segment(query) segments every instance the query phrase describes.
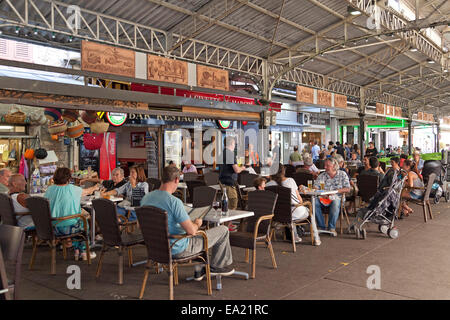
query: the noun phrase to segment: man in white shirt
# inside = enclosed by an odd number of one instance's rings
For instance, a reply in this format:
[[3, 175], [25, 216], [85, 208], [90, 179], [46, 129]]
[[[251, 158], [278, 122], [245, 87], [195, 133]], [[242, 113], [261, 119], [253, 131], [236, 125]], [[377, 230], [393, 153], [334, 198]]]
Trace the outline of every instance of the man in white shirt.
[[184, 167], [182, 171], [184, 173], [197, 173], [197, 170], [195, 166], [188, 162], [186, 162]]
[[314, 143], [314, 145], [311, 150], [312, 157], [313, 161], [315, 161], [319, 159], [320, 147], [319, 148], [318, 144], [316, 140]]

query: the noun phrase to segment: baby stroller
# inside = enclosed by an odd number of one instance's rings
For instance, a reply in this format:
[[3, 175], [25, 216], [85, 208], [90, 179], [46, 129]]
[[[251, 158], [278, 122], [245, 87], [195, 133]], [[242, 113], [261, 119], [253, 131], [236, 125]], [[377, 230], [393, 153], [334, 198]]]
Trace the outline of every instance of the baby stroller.
[[448, 157], [443, 153], [442, 161], [436, 160], [429, 160], [425, 161], [423, 166], [422, 173], [423, 180], [425, 185], [428, 183], [428, 178], [431, 173], [436, 173], [436, 178], [433, 184], [432, 189], [430, 194], [430, 198], [433, 199], [435, 204], [439, 203], [441, 197], [445, 197], [446, 201], [449, 202], [450, 200], [450, 194], [447, 183], [448, 177]]
[[370, 201], [368, 207], [359, 209], [354, 223], [349, 228], [349, 233], [355, 232], [357, 239], [366, 239], [367, 235], [367, 231], [364, 227], [365, 224], [371, 222], [379, 225], [379, 231], [384, 234], [387, 234], [390, 238], [395, 239], [399, 237], [399, 230], [394, 225], [398, 210], [400, 206], [401, 194], [403, 187], [407, 177], [406, 173], [402, 172], [401, 174], [395, 174], [392, 180], [390, 187], [377, 191]]

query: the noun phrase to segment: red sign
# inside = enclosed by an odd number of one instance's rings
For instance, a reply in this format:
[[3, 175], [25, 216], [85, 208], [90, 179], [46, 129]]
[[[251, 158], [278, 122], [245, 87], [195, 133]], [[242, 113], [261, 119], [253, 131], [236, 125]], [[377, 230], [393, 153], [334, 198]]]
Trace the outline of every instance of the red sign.
[[[262, 105], [258, 100], [249, 98], [239, 97], [226, 95], [198, 92], [180, 89], [176, 89], [176, 94], [174, 88], [164, 87], [160, 87], [161, 94], [189, 98], [205, 100], [212, 101], [223, 101], [233, 103], [255, 105]], [[158, 94], [158, 86], [146, 85], [142, 84], [132, 83], [131, 86], [131, 90], [134, 91], [146, 92]], [[281, 103], [269, 103], [269, 110], [280, 112], [281, 110]]]
[[111, 180], [112, 176], [111, 174], [112, 170], [116, 168], [116, 132], [107, 132], [104, 137], [104, 141], [100, 150], [100, 179], [105, 180]]

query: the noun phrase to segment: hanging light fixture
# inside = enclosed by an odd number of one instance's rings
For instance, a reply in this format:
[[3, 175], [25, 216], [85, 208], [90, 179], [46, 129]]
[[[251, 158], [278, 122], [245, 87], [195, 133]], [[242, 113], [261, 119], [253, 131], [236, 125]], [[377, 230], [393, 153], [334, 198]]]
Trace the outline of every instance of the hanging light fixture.
[[348, 6], [347, 9], [347, 11], [349, 14], [354, 16], [359, 15], [361, 14], [361, 10], [360, 12], [359, 10], [352, 7], [353, 6]]

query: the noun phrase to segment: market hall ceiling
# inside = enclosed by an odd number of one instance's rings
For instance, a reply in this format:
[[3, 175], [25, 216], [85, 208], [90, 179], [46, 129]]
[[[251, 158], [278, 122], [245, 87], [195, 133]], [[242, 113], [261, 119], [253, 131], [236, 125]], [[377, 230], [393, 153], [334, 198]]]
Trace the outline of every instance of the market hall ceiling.
[[[307, 85], [355, 96], [359, 95], [358, 88], [364, 88], [398, 98], [438, 108], [443, 111], [450, 106], [449, 62], [450, 32], [450, 0], [409, 0], [389, 1], [396, 4], [400, 1], [420, 16], [418, 22], [399, 19], [399, 14], [385, 8], [376, 28], [371, 0], [172, 0], [88, 0], [82, 1], [68, 0], [60, 1], [38, 0], [2, 0], [0, 4], [0, 30], [5, 35], [35, 40], [69, 48], [80, 49], [81, 38], [96, 40], [114, 39], [115, 44], [141, 51], [163, 54], [199, 63], [215, 64], [254, 78], [262, 77], [265, 62], [273, 85], [294, 89], [296, 83]], [[70, 16], [67, 11], [70, 5], [80, 6], [81, 13], [80, 29], [75, 32], [65, 27]], [[434, 26], [435, 37], [441, 38], [442, 44], [436, 44], [429, 35], [422, 35], [428, 26]], [[140, 27], [150, 27], [149, 36], [145, 34]], [[378, 5], [383, 8], [385, 1], [378, 1]], [[392, 29], [404, 31], [391, 34]], [[357, 8], [362, 13], [353, 15]]]

